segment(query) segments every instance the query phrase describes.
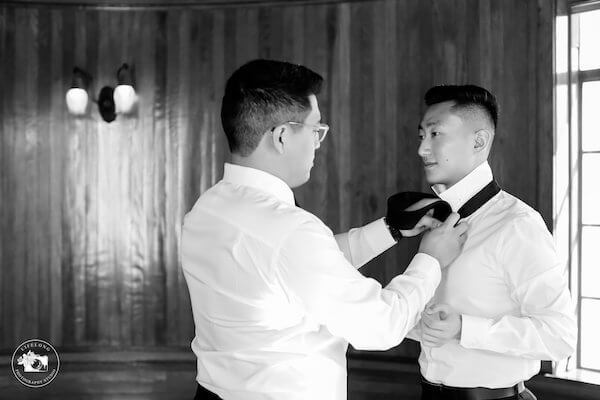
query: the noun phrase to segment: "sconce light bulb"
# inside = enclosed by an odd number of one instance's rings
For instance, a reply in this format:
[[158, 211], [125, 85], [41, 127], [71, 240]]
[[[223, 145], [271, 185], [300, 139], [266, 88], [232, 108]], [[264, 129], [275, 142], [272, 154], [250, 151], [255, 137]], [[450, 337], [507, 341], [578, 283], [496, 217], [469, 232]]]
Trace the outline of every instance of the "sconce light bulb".
[[124, 114], [131, 112], [137, 100], [137, 95], [132, 85], [118, 85], [114, 90], [114, 94], [113, 94], [116, 112]]
[[70, 113], [74, 115], [84, 115], [86, 112], [88, 101], [88, 95], [86, 90], [77, 87], [73, 87], [68, 90], [66, 94], [66, 99], [67, 107]]

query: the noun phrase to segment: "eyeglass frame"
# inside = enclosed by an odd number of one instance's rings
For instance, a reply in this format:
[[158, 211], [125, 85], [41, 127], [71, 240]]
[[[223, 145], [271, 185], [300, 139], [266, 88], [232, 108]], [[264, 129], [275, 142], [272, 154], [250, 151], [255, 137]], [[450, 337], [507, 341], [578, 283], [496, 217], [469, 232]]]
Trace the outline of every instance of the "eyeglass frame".
[[[283, 124], [298, 125], [300, 125], [312, 128], [314, 133], [317, 133], [319, 143], [321, 143], [325, 138], [330, 128], [328, 124], [322, 123], [318, 123], [314, 125], [299, 122], [293, 121], [288, 121]], [[321, 130], [325, 130], [321, 138], [320, 134]]]

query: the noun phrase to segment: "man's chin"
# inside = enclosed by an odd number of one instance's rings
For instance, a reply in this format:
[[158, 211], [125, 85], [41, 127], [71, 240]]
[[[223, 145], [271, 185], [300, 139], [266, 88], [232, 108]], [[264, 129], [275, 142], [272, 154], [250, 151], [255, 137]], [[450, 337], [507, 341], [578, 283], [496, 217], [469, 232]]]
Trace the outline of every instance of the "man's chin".
[[440, 178], [436, 176], [436, 174], [431, 171], [429, 171], [425, 170], [425, 176], [427, 183], [431, 186], [438, 184], [440, 184]]
[[295, 182], [294, 182], [289, 186], [293, 189], [301, 186], [307, 183], [310, 179], [310, 172], [309, 172], [304, 179], [300, 179]]

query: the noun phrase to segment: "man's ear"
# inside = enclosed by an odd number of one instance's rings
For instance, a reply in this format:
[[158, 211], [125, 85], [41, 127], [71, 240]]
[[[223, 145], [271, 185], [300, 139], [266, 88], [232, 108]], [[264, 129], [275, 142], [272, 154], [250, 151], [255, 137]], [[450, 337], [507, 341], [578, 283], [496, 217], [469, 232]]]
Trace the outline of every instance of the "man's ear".
[[284, 147], [287, 137], [287, 130], [284, 125], [280, 125], [272, 129], [271, 133], [272, 139], [272, 143], [274, 147], [279, 154], [284, 154]]
[[475, 132], [474, 144], [474, 148], [476, 152], [488, 149], [491, 144], [492, 138], [492, 134], [489, 130], [485, 129], [481, 129]]

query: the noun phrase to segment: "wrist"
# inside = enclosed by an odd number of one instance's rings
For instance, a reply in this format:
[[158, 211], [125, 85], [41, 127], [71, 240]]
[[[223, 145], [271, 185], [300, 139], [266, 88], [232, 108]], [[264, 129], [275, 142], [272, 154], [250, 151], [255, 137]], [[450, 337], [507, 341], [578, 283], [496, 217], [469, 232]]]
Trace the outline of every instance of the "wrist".
[[388, 224], [387, 217], [384, 217], [383, 220], [390, 234], [395, 241], [398, 242], [404, 237], [401, 231], [392, 225]]

